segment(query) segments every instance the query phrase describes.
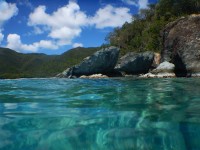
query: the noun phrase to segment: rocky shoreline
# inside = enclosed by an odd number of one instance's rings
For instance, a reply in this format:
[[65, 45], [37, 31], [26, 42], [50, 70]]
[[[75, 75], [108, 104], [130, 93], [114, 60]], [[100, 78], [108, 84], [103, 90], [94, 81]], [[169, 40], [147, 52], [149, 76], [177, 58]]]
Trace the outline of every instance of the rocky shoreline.
[[163, 47], [161, 51], [161, 54], [155, 53], [149, 51], [140, 53], [136, 53], [132, 52], [127, 54], [119, 59], [119, 55], [120, 49], [112, 46], [108, 48], [102, 49], [98, 51], [91, 56], [86, 58], [79, 64], [67, 69], [61, 73], [55, 76], [61, 78], [98, 78], [119, 77], [123, 77], [131, 75], [136, 75], [143, 78], [163, 78], [168, 77], [172, 78], [177, 77], [200, 77], [200, 14], [198, 15], [191, 15], [187, 17], [183, 17], [173, 22], [169, 23], [161, 33], [163, 40]]

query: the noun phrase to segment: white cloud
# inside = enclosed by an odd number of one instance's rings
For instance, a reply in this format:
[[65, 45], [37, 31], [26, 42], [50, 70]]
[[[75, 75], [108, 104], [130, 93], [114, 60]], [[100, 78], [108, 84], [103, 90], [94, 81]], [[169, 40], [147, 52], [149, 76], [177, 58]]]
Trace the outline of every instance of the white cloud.
[[46, 6], [38, 6], [29, 16], [28, 26], [33, 26], [35, 29], [35, 34], [39, 34], [41, 30], [41, 28], [47, 28], [46, 33], [47, 31], [48, 37], [49, 37], [57, 41], [57, 45], [61, 46], [66, 45], [71, 45], [74, 38], [80, 36], [83, 27], [94, 26], [100, 29], [108, 27], [117, 27], [123, 25], [124, 22], [130, 22], [132, 17], [130, 13], [130, 9], [122, 7], [118, 8], [116, 8], [110, 5], [105, 6], [104, 8], [100, 8], [94, 15], [93, 17], [87, 15], [85, 12], [81, 11], [79, 6], [76, 2], [71, 0], [68, 5], [59, 8], [55, 11], [50, 14], [46, 12]]
[[14, 4], [8, 3], [4, 1], [0, 1], [0, 27], [2, 26], [4, 22], [5, 22], [14, 16], [17, 15], [18, 11], [18, 7], [17, 9], [16, 4]]
[[34, 7], [30, 1], [28, 0], [17, 0], [18, 4], [22, 6], [25, 6], [31, 9], [35, 8]]
[[120, 0], [123, 2], [129, 5], [134, 5], [140, 9], [142, 9], [147, 8], [148, 4], [148, 0]]
[[37, 50], [39, 48], [52, 49], [57, 49], [58, 47], [56, 44], [49, 40], [42, 40], [39, 42], [37, 42], [33, 44], [33, 45], [37, 47]]
[[122, 2], [127, 3], [129, 5], [133, 5], [137, 6], [137, 0], [122, 0]]
[[31, 26], [45, 26], [49, 28], [49, 32], [48, 36], [54, 39], [56, 39], [63, 45], [67, 45], [76, 37], [80, 35], [81, 31], [81, 27], [87, 25], [87, 15], [83, 12], [81, 11], [79, 6], [76, 2], [70, 1], [68, 5], [61, 7], [51, 14], [47, 14], [46, 11], [46, 7], [44, 6], [40, 6], [35, 9], [34, 12], [29, 15], [29, 20], [28, 24]]
[[129, 9], [124, 7], [116, 8], [110, 5], [108, 5], [103, 8], [100, 8], [96, 13], [94, 17], [92, 17], [91, 22], [91, 24], [93, 24], [98, 28], [100, 29], [108, 27], [117, 27], [121, 26], [126, 22], [130, 22], [132, 18], [132, 17], [129, 11], [131, 10]]
[[43, 32], [43, 30], [36, 26], [35, 25], [33, 33], [37, 35], [40, 34], [44, 33]]
[[74, 43], [72, 47], [75, 48], [79, 47], [83, 47], [83, 44], [81, 43]]
[[148, 0], [140, 0], [138, 1], [139, 9], [144, 9], [148, 7]]
[[17, 9], [16, 4], [8, 3], [6, 1], [2, 1], [0, 0], [0, 45], [4, 38], [3, 32], [2, 34], [3, 28], [3, 24], [14, 16], [18, 14], [18, 7]]
[[24, 44], [21, 42], [21, 38], [20, 35], [16, 34], [9, 34], [7, 38], [7, 47], [13, 49], [17, 51], [22, 51], [37, 52], [39, 48], [44, 49], [42, 48], [49, 49], [56, 49], [59, 47], [56, 45], [51, 41], [46, 40], [42, 40], [38, 42], [36, 42], [32, 44]]
[[50, 37], [55, 39], [59, 39], [61, 40], [57, 43], [62, 43], [58, 45], [72, 44], [71, 43], [72, 38], [79, 36], [81, 32], [81, 29], [79, 28], [74, 28], [76, 29], [65, 27], [61, 27], [63, 28], [60, 28], [52, 30], [50, 34], [49, 35]]
[[3, 40], [4, 36], [0, 31], [0, 45]]

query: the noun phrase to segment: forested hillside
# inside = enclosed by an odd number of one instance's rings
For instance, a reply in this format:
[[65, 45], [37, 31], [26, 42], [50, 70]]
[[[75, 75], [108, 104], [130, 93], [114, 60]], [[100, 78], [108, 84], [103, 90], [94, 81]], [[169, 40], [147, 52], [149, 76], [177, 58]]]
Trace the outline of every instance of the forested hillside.
[[149, 50], [150, 51], [159, 52], [161, 49], [162, 44], [162, 40], [160, 36], [160, 33], [167, 23], [171, 22], [180, 17], [195, 13], [200, 13], [200, 0], [158, 0], [160, 1], [156, 4], [151, 4], [148, 9], [142, 9], [138, 15], [134, 15], [133, 17], [133, 21], [130, 23], [125, 23], [121, 28], [117, 28], [107, 36], [106, 40], [107, 39], [110, 45], [112, 45], [117, 46], [121, 48], [121, 55], [123, 55], [128, 52], [140, 52]]
[[79, 47], [79, 48], [72, 49], [60, 55], [55, 55], [35, 54], [26, 54], [18, 53], [12, 50], [5, 48], [0, 48], [0, 78], [12, 78], [43, 77], [52, 77], [61, 72], [67, 68], [80, 62], [86, 57], [92, 54], [98, 50], [100, 49], [98, 48], [83, 48]]
[[[125, 23], [121, 28], [117, 28], [107, 36], [108, 45], [103, 45], [102, 47], [110, 45], [120, 47], [122, 56], [128, 52], [135, 52], [150, 51], [159, 52], [162, 48], [162, 39], [160, 35], [166, 24], [182, 16], [186, 16], [190, 14], [196, 13], [200, 13], [200, 0], [159, 0], [158, 4], [150, 4], [148, 9], [142, 9], [139, 14], [133, 16], [133, 21], [130, 23]], [[86, 57], [92, 54], [101, 48], [78, 48], [72, 49], [66, 52], [61, 55], [53, 55], [49, 56], [44, 54], [24, 54], [18, 53], [12, 50], [4, 48], [0, 48], [0, 78], [8, 78], [31, 77], [52, 77], [61, 72], [67, 68], [72, 66], [82, 61]]]

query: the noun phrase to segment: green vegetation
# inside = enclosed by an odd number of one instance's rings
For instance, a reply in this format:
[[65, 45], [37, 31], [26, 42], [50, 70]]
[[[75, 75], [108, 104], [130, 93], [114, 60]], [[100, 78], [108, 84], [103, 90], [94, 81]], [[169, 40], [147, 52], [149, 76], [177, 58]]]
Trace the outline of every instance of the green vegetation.
[[184, 16], [195, 13], [200, 13], [200, 0], [160, 0], [157, 4], [153, 4], [149, 5], [149, 8], [147, 9], [140, 10], [140, 14], [138, 15], [133, 16], [133, 21], [130, 23], [125, 23], [121, 28], [117, 28], [112, 32], [108, 35], [107, 39], [110, 45], [113, 45], [121, 48], [121, 54], [123, 55], [127, 53], [128, 52], [140, 52], [149, 50], [152, 51], [156, 52], [160, 52], [162, 41], [160, 34], [160, 33], [167, 23], [173, 21], [182, 16]]
[[[108, 45], [102, 45], [101, 48], [102, 48], [111, 45], [116, 46], [121, 48], [121, 56], [129, 52], [138, 52], [150, 50], [156, 52], [160, 52], [162, 44], [160, 33], [167, 23], [171, 22], [180, 17], [195, 13], [200, 13], [200, 0], [161, 0], [156, 4], [151, 4], [148, 9], [144, 9], [140, 11], [139, 15], [134, 15], [132, 23], [125, 23], [121, 28], [117, 28], [106, 37], [109, 43]], [[79, 63], [86, 57], [92, 54], [100, 49], [100, 48], [80, 48], [80, 47], [68, 51], [60, 55], [54, 55], [50, 56], [43, 54], [24, 54], [18, 53], [9, 49], [4, 48], [0, 48], [0, 78], [17, 78], [46, 77], [52, 77], [61, 72], [67, 68]]]
[[72, 49], [60, 55], [55, 55], [35, 54], [22, 54], [6, 48], [0, 48], [0, 77], [1, 79], [10, 78], [8, 79], [17, 78], [22, 78], [43, 77], [52, 77], [70, 67], [76, 64], [81, 62], [84, 58], [91, 55], [95, 52], [101, 48], [83, 48], [79, 47], [79, 48]]

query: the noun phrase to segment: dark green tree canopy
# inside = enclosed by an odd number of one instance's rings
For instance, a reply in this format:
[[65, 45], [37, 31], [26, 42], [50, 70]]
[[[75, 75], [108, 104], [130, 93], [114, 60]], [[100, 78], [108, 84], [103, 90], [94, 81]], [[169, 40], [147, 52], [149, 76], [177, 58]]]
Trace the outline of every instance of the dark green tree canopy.
[[187, 15], [196, 13], [200, 13], [200, 0], [161, 0], [156, 4], [150, 4], [148, 8], [149, 9], [144, 9], [140, 10], [140, 13], [133, 16], [133, 21], [130, 23], [125, 23], [121, 28], [117, 28], [112, 32], [108, 35], [106, 39], [110, 45], [112, 45], [117, 46], [121, 48], [121, 54], [124, 55], [125, 53], [133, 51], [138, 52], [150, 50], [151, 51], [160, 52], [161, 48], [162, 38], [161, 40], [160, 34], [161, 30], [165, 27], [166, 24], [182, 16], [186, 16]]

